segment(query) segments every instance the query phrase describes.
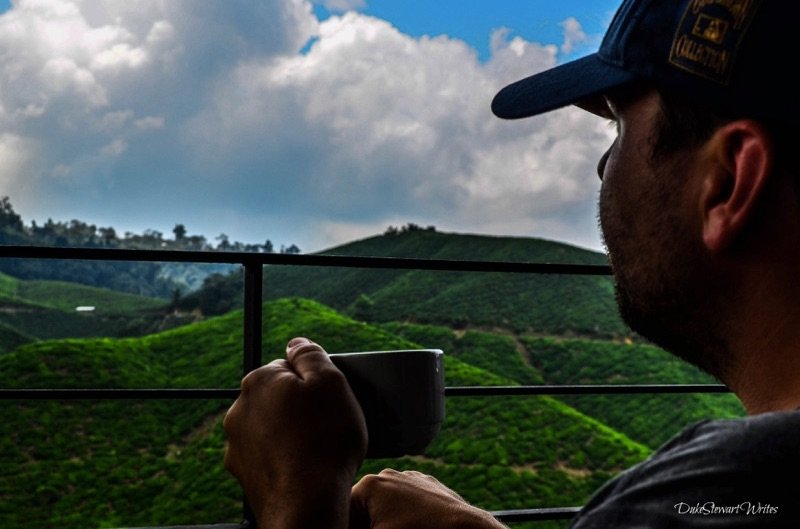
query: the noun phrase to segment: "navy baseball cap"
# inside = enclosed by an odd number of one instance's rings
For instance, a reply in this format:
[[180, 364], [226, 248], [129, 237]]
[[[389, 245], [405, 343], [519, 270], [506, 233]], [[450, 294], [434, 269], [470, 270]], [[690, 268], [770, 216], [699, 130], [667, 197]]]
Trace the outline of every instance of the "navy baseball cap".
[[502, 89], [492, 101], [492, 111], [501, 118], [512, 119], [528, 117], [572, 104], [592, 109], [598, 97], [618, 87], [636, 81], [645, 81], [658, 88], [672, 91], [734, 117], [747, 117], [788, 121], [800, 118], [800, 91], [791, 76], [797, 68], [797, 51], [800, 40], [800, 3], [793, 0], [624, 0], [612, 21], [598, 52], [521, 80]]

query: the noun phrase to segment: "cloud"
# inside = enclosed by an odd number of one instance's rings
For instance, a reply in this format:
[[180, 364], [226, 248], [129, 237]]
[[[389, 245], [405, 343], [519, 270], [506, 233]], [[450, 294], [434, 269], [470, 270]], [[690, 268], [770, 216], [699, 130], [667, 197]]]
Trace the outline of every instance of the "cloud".
[[[191, 154], [181, 150], [179, 126], [207, 104], [206, 92], [217, 80], [226, 78], [238, 60], [297, 52], [318, 28], [309, 6], [301, 0], [258, 2], [233, 0], [222, 3], [185, 0], [155, 1], [21, 0], [0, 16], [0, 115], [0, 134], [9, 142], [27, 147], [21, 153], [0, 158], [2, 181], [26, 182], [0, 191], [11, 196], [16, 207], [29, 217], [98, 217], [122, 224], [133, 222], [142, 212], [165, 207], [164, 199], [152, 196], [153, 188], [164, 190], [173, 201], [181, 195]], [[27, 154], [33, 144], [37, 146], [35, 158]]]
[[563, 30], [564, 40], [560, 48], [561, 53], [567, 55], [573, 52], [576, 46], [585, 43], [589, 40], [589, 36], [584, 32], [580, 23], [575, 17], [569, 17], [560, 23]]
[[0, 188], [5, 189], [12, 189], [19, 188], [23, 183], [20, 175], [24, 172], [26, 168], [31, 166], [37, 157], [38, 149], [35, 141], [9, 133], [0, 133], [0, 176]]
[[139, 130], [161, 129], [165, 126], [165, 118], [162, 116], [147, 116], [142, 118], [135, 121], [135, 125]]
[[[584, 243], [594, 237], [594, 165], [609, 137], [605, 126], [583, 112], [572, 110], [518, 123], [504, 123], [491, 116], [488, 104], [501, 85], [554, 65], [558, 48], [527, 42], [500, 29], [492, 37], [492, 58], [485, 64], [478, 62], [474, 51], [461, 41], [444, 37], [413, 39], [384, 21], [352, 12], [321, 23], [318, 39], [306, 53], [240, 65], [232, 82], [219, 86], [214, 106], [197, 116], [188, 129], [196, 152], [202, 152], [212, 160], [238, 160], [234, 172], [249, 184], [257, 181], [290, 204], [301, 199], [309, 210], [304, 214], [320, 223], [335, 220], [351, 225], [358, 220], [368, 226], [397, 217], [398, 213], [451, 229], [486, 231], [488, 226], [503, 227], [505, 233], [537, 233], [540, 226], [561, 230], [553, 235], [581, 239], [570, 218], [560, 217], [578, 205], [589, 212], [578, 229], [585, 230]], [[285, 156], [289, 153], [309, 153], [298, 161]], [[264, 168], [247, 178], [248, 167]]]
[[359, 10], [366, 7], [366, 0], [313, 0], [314, 4], [322, 5], [326, 9], [332, 12], [338, 13], [342, 13], [353, 10]]
[[[24, 217], [82, 218], [127, 229], [157, 228], [167, 232], [177, 221], [212, 238], [222, 231], [239, 240], [296, 243], [305, 250], [314, 250], [408, 221], [450, 230], [546, 236], [598, 247], [594, 216], [596, 159], [609, 141], [610, 130], [591, 116], [571, 108], [520, 122], [504, 122], [490, 115], [489, 102], [500, 86], [556, 64], [560, 46], [526, 41], [500, 28], [491, 37], [491, 58], [483, 63], [465, 42], [445, 36], [412, 38], [385, 21], [352, 11], [318, 22], [309, 3], [298, 0], [211, 3], [186, 0], [99, 3], [61, 0], [22, 0], [0, 18], [0, 87], [0, 181]], [[581, 42], [580, 23], [565, 21], [562, 49]], [[354, 10], [361, 2], [338, 4]]]

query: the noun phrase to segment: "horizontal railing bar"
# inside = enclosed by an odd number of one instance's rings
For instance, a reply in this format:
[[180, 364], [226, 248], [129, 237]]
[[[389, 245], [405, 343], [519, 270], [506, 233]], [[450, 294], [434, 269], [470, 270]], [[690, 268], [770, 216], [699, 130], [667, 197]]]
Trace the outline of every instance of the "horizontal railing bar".
[[338, 255], [261, 253], [247, 252], [220, 252], [177, 250], [143, 250], [108, 248], [70, 248], [9, 245], [0, 247], [0, 258], [101, 260], [114, 261], [143, 261], [248, 264], [308, 266], [357, 268], [434, 270], [441, 271], [530, 273], [584, 275], [611, 275], [610, 267], [606, 265], [595, 265], [455, 260], [381, 257], [344, 256]]
[[[550, 508], [530, 509], [491, 511], [492, 516], [501, 522], [510, 523], [530, 521], [540, 521], [569, 519], [575, 516], [579, 511], [581, 507], [566, 507], [562, 508]], [[130, 529], [242, 529], [246, 526], [242, 524], [215, 524], [211, 525], [192, 525], [153, 527], [127, 528]]]
[[[530, 521], [540, 521], [569, 519], [575, 516], [581, 507], [566, 507], [562, 508], [550, 508], [530, 509], [491, 511], [492, 516], [501, 522], [510, 523]], [[242, 524], [212, 524], [210, 525], [192, 525], [127, 528], [130, 529], [242, 529], [246, 526]]]
[[567, 507], [563, 508], [550, 508], [530, 509], [512, 510], [494, 511], [490, 513], [501, 522], [510, 523], [531, 521], [563, 520], [572, 518], [580, 511], [581, 507]]
[[[577, 385], [567, 386], [549, 385], [527, 386], [467, 386], [445, 387], [445, 397], [496, 396], [532, 395], [575, 395], [598, 394], [650, 394], [725, 393], [730, 391], [726, 386], [710, 384], [660, 384], [656, 385]], [[64, 388], [26, 389], [0, 389], [0, 400], [20, 399], [43, 400], [78, 400], [87, 399], [110, 400], [133, 399], [221, 399], [234, 400], [239, 395], [239, 389], [201, 388], [168, 388], [96, 389], [88, 388], [72, 389]]]
[[154, 526], [130, 528], [119, 528], [122, 529], [245, 529], [249, 526], [243, 523], [227, 523], [225, 524], [198, 524], [192, 525], [170, 526]]
[[126, 399], [143, 400], [161, 399], [165, 400], [176, 399], [219, 399], [232, 400], [236, 399], [239, 393], [239, 389], [93, 389], [73, 389], [54, 388], [50, 389], [0, 389], [0, 400], [20, 399], [43, 400], [122, 400]]
[[527, 395], [572, 395], [595, 394], [638, 394], [697, 393], [726, 393], [730, 391], [726, 386], [714, 384], [660, 384], [625, 385], [544, 385], [522, 386], [473, 386], [447, 387], [444, 394], [449, 397], [482, 396]]

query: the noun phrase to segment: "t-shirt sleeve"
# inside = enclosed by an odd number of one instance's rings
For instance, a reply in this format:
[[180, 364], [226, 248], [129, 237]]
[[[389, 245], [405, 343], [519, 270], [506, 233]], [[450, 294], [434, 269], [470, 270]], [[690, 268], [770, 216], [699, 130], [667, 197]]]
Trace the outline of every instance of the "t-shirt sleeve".
[[608, 528], [635, 528], [650, 529], [673, 528], [745, 528], [800, 527], [800, 490], [797, 484], [800, 468], [800, 412], [765, 414], [742, 420], [702, 422], [686, 429], [642, 463], [625, 472], [600, 489], [573, 520], [571, 529]]

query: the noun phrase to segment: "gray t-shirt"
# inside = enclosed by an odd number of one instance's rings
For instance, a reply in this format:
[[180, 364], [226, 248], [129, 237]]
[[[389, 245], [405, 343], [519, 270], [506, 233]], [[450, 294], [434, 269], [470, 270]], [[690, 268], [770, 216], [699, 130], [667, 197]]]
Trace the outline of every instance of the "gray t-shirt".
[[598, 491], [573, 520], [571, 529], [654, 528], [747, 528], [800, 527], [800, 411], [766, 413], [741, 419], [706, 421], [691, 426], [663, 446], [648, 459], [626, 471]]

